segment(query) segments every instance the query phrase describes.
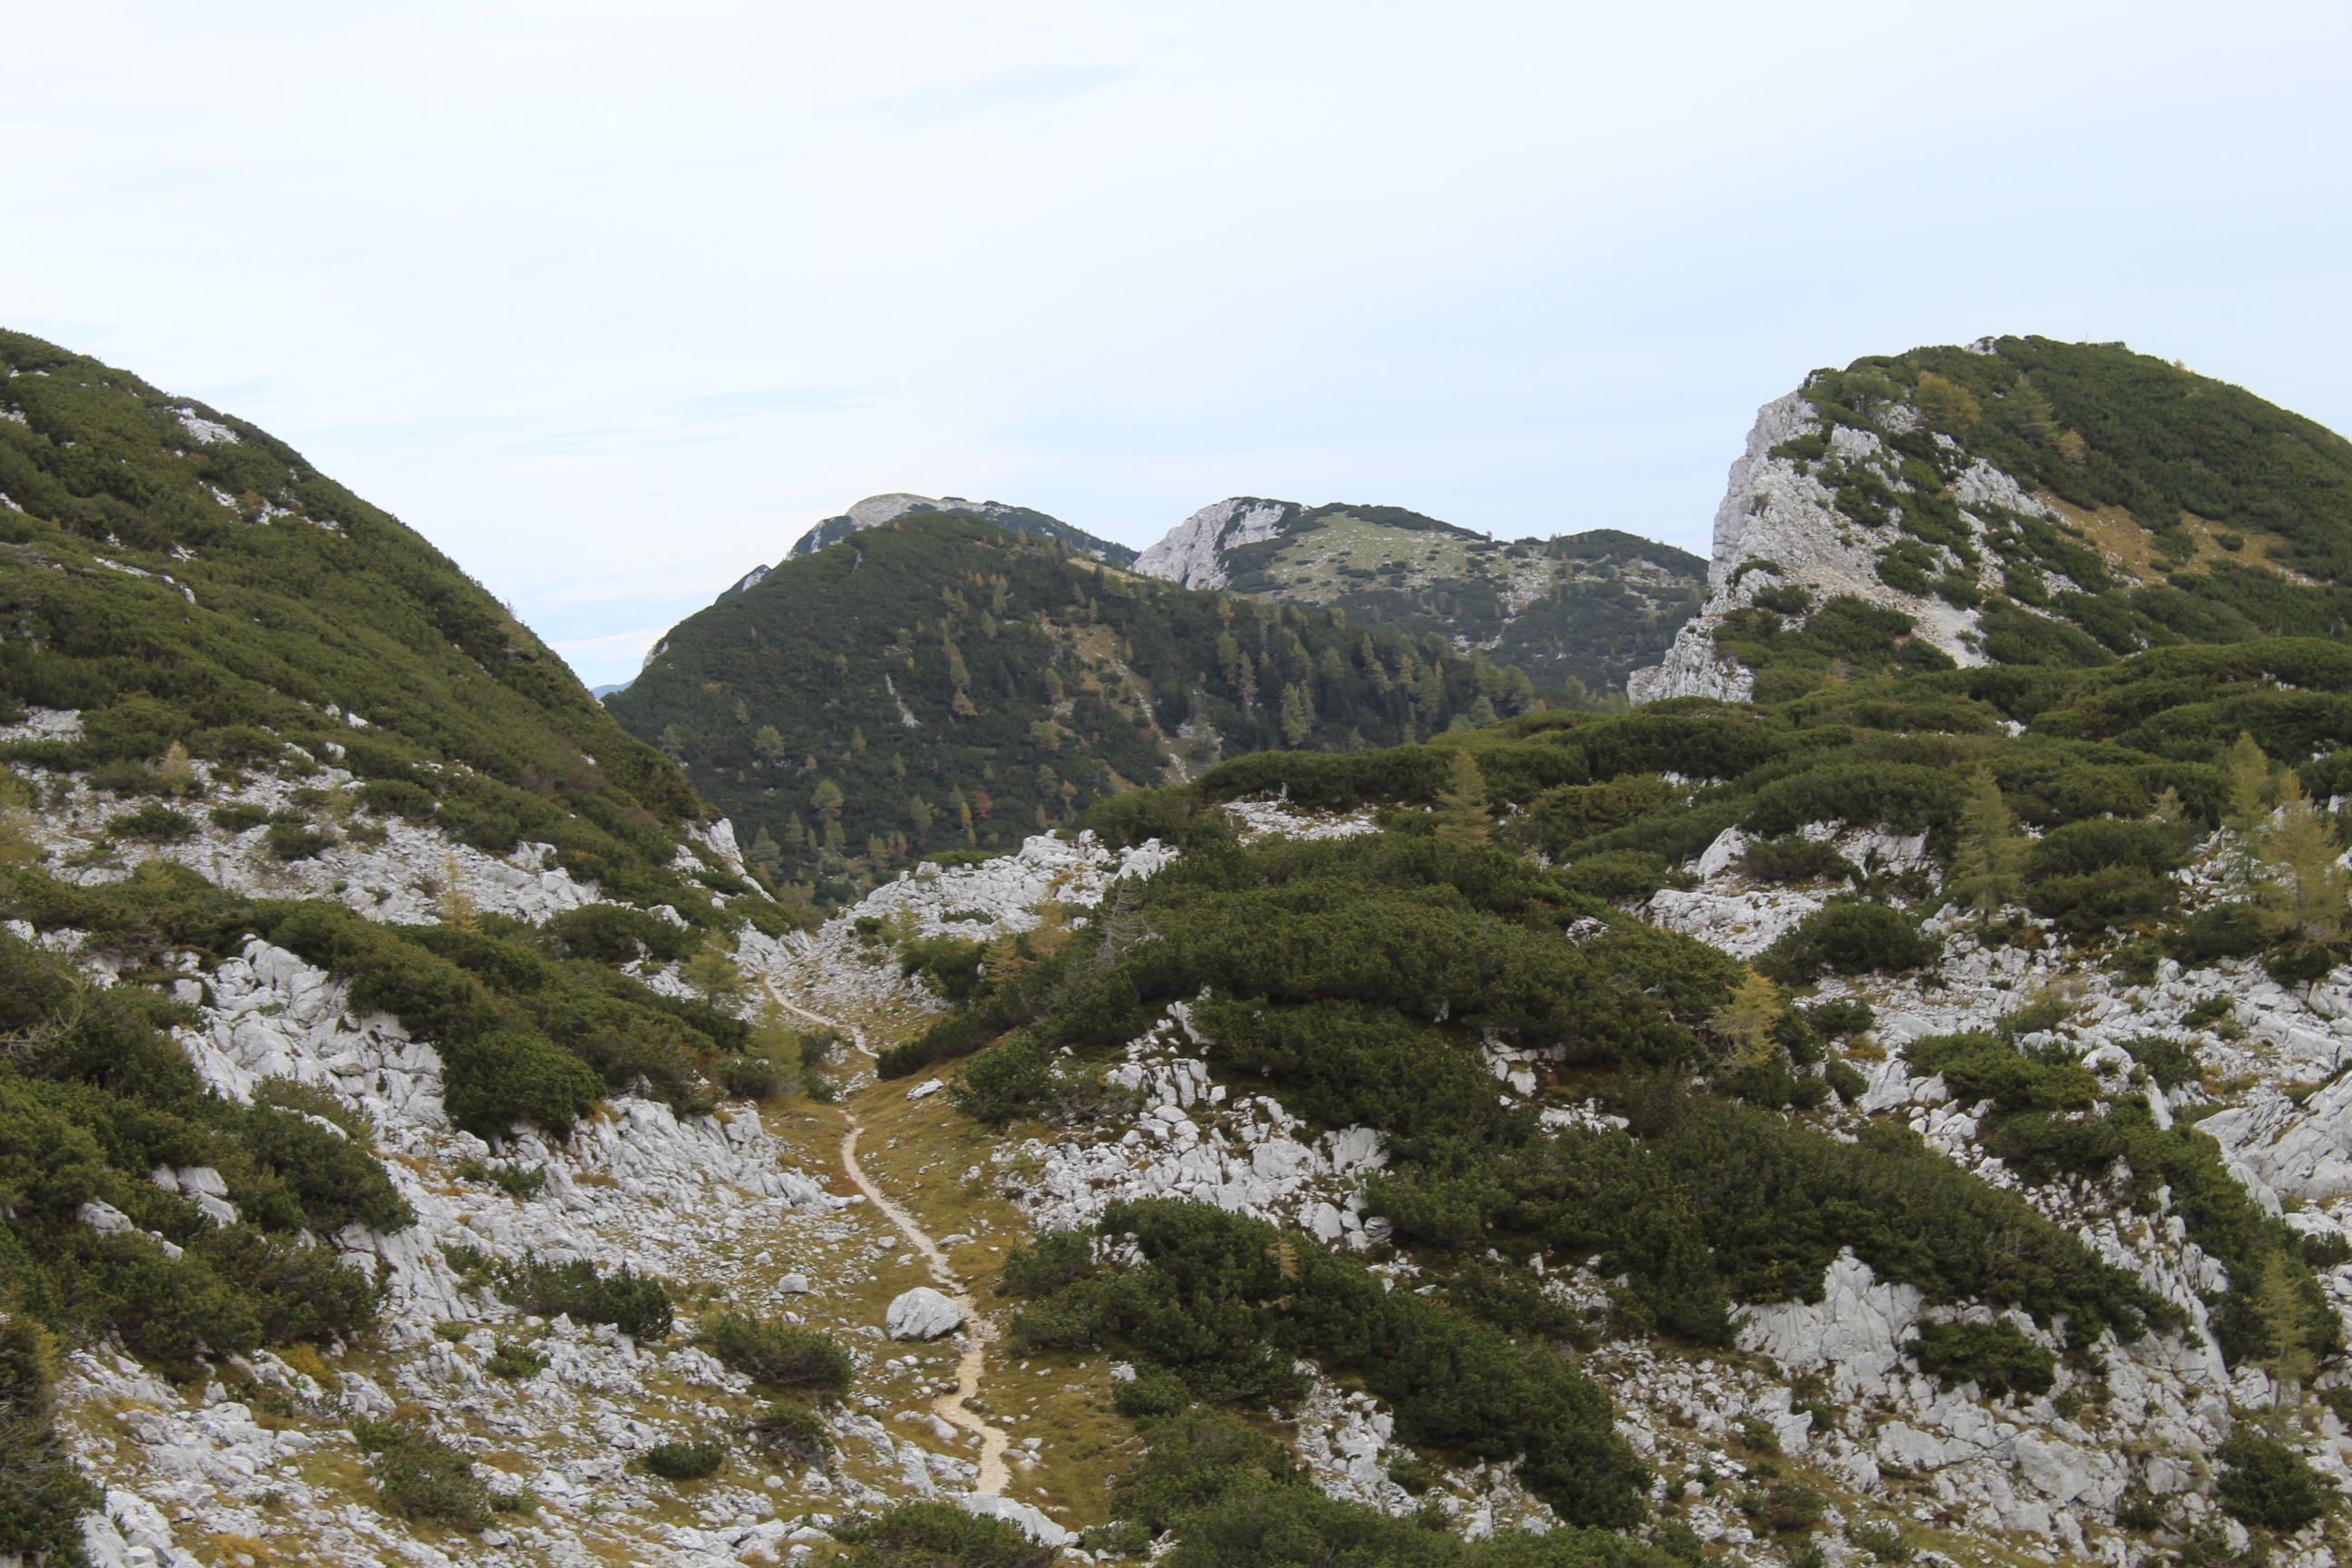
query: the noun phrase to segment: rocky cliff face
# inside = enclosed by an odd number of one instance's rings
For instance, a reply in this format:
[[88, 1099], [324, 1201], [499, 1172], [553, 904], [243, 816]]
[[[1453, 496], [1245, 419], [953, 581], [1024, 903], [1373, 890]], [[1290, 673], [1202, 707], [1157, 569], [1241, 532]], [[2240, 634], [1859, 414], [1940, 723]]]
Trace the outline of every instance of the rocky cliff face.
[[[1707, 598], [1696, 616], [1683, 625], [1662, 663], [1635, 672], [1627, 679], [1628, 697], [1636, 704], [1690, 695], [1743, 701], [1755, 694], [1755, 673], [1717, 647], [1717, 634], [1733, 613], [1754, 605], [1758, 593], [1800, 586], [1818, 603], [1843, 596], [1891, 610], [1911, 620], [1914, 635], [1962, 667], [1985, 662], [1978, 612], [1929, 594], [1906, 592], [1887, 583], [1879, 572], [1881, 541], [1840, 510], [1837, 495], [1790, 447], [1810, 437], [1823, 437], [1848, 470], [1870, 474], [1899, 496], [1912, 492], [1896, 456], [1872, 432], [1827, 425], [1801, 391], [1764, 405], [1731, 473], [1714, 522]], [[1978, 459], [1958, 477], [1953, 486], [1971, 541], [1982, 544], [1989, 522], [1970, 503], [1987, 500], [2020, 515], [2047, 520], [2052, 510], [2024, 492], [2013, 478]], [[1986, 554], [1967, 579], [1979, 592], [1999, 587], [1998, 564]], [[1898, 429], [1916, 429], [1917, 412], [1902, 406], [1882, 416]]]
[[1138, 572], [1194, 588], [1221, 589], [1229, 584], [1228, 555], [1236, 549], [1277, 538], [1284, 523], [1299, 514], [1298, 503], [1235, 497], [1214, 502], [1194, 512], [1139, 555], [1135, 564]]

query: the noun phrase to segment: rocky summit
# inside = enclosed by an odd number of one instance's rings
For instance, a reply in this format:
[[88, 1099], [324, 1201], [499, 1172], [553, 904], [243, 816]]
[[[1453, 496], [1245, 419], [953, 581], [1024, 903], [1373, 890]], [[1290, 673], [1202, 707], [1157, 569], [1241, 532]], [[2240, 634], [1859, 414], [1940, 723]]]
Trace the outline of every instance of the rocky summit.
[[[2119, 348], [2008, 338], [1857, 363], [1768, 406], [1733, 473], [1705, 590], [1657, 546], [1524, 552], [1389, 509], [1232, 500], [1197, 515], [1134, 570], [956, 501], [888, 496], [860, 528], [738, 584], [602, 707], [450, 562], [259, 429], [31, 338], [0, 340], [0, 1562], [117, 1565], [751, 1563], [1671, 1568], [1681, 1563], [2332, 1564], [2352, 1554], [2352, 853], [2346, 444], [2249, 395]], [[1518, 625], [1605, 566], [1634, 609], [1582, 645], [1638, 704], [1485, 656], [1466, 627], [1365, 626], [1363, 593], [1450, 615], [1481, 578]]]

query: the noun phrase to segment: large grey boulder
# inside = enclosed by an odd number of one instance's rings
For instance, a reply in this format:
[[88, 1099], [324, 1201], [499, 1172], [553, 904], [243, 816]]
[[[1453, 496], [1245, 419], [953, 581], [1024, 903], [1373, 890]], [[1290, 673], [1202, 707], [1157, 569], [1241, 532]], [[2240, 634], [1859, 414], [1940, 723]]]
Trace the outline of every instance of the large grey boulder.
[[925, 1341], [936, 1339], [960, 1329], [964, 1320], [963, 1310], [950, 1298], [933, 1288], [919, 1287], [903, 1293], [892, 1300], [886, 1312], [886, 1331], [891, 1339], [901, 1341]]

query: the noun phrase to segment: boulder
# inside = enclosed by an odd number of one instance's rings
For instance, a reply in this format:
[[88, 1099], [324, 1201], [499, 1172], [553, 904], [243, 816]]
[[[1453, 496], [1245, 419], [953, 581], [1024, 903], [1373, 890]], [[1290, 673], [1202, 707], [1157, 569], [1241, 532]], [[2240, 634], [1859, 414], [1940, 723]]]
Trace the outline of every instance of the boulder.
[[963, 1310], [951, 1298], [930, 1287], [919, 1287], [902, 1293], [891, 1301], [887, 1310], [885, 1327], [890, 1338], [900, 1341], [925, 1341], [936, 1339], [958, 1330], [965, 1320]]

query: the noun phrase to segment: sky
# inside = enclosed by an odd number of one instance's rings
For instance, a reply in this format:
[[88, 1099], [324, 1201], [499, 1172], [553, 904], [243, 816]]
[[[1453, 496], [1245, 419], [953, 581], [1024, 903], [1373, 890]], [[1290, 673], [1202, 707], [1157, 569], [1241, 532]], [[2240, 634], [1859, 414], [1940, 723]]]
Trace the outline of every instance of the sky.
[[11, 86], [0, 107], [0, 325], [41, 335], [257, 423], [433, 540], [598, 683], [626, 679], [659, 633], [816, 521], [887, 489], [1013, 501], [1139, 547], [1224, 495], [1399, 504], [1504, 537], [1616, 526], [1706, 552], [1716, 502], [1756, 409], [1820, 365], [2004, 331], [2132, 343], [2352, 432], [2352, 111], [2340, 88], [2352, 17], [2343, 4], [1684, 5], [1286, 3], [893, 3], [230, 0], [65, 5], [0, 0]]

